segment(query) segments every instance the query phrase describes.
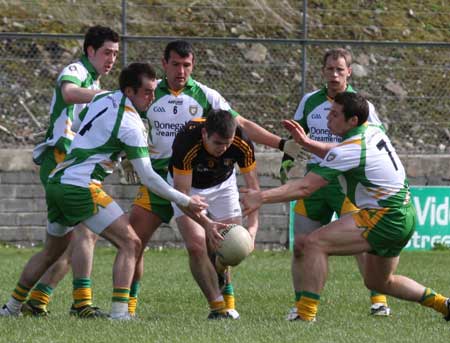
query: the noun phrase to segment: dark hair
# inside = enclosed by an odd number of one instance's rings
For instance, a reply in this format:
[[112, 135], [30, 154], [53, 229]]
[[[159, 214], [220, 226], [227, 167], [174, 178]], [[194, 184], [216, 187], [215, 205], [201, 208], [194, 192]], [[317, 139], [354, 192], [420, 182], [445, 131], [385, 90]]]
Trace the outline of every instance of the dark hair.
[[324, 56], [323, 59], [323, 67], [325, 67], [328, 58], [331, 57], [334, 59], [344, 58], [345, 61], [348, 68], [352, 63], [352, 57], [351, 53], [347, 50], [342, 48], [335, 48], [337, 49], [332, 49], [327, 51]]
[[229, 111], [223, 110], [216, 110], [212, 109], [208, 112], [205, 123], [205, 127], [208, 137], [215, 133], [217, 133], [220, 137], [225, 138], [231, 138], [235, 133], [237, 127], [237, 123], [235, 119]]
[[344, 115], [347, 120], [354, 116], [358, 116], [358, 127], [362, 124], [367, 121], [369, 113], [369, 108], [367, 100], [361, 95], [356, 93], [350, 92], [343, 92], [337, 94], [334, 99], [335, 102], [343, 106]]
[[119, 83], [120, 89], [123, 93], [127, 87], [131, 87], [136, 93], [142, 85], [142, 78], [145, 76], [152, 80], [156, 79], [156, 72], [150, 64], [146, 63], [141, 63], [135, 62], [137, 63], [130, 63], [127, 67], [123, 68], [120, 74], [119, 79]]
[[184, 58], [189, 56], [189, 54], [192, 54], [194, 60], [194, 51], [192, 45], [188, 41], [180, 40], [175, 40], [177, 41], [172, 41], [168, 43], [164, 51], [164, 59], [167, 63], [168, 62], [170, 58], [170, 52], [173, 51], [175, 52], [180, 56]]
[[87, 50], [89, 46], [93, 47], [95, 51], [102, 47], [106, 41], [110, 41], [115, 43], [119, 42], [119, 34], [111, 29], [111, 28], [98, 25], [89, 28], [85, 35], [83, 47], [84, 53], [87, 57], [88, 53]]

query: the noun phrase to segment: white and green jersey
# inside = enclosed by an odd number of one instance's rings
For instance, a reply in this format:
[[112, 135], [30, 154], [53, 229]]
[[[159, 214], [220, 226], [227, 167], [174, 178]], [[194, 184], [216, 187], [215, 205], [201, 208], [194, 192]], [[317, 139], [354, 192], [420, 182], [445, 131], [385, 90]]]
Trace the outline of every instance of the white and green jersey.
[[361, 209], [398, 208], [408, 203], [410, 198], [409, 189], [404, 168], [395, 150], [383, 129], [376, 125], [366, 123], [350, 131], [343, 137], [343, 141], [329, 151], [321, 163], [313, 167], [310, 171], [330, 181], [337, 177], [344, 191], [352, 202]]
[[[339, 143], [343, 139], [331, 133], [327, 126], [327, 117], [332, 105], [332, 99], [327, 96], [327, 88], [323, 86], [323, 88], [307, 94], [303, 97], [295, 113], [294, 118], [303, 128], [307, 134], [309, 133], [310, 138], [317, 141], [329, 143]], [[381, 125], [378, 115], [373, 104], [369, 102], [369, 114], [368, 121], [374, 124]], [[315, 164], [320, 163], [323, 159], [313, 154], [308, 162], [310, 164]], [[346, 90], [348, 92], [356, 92], [349, 84]]]
[[129, 160], [148, 157], [147, 132], [139, 114], [130, 101], [120, 90], [113, 92], [106, 92], [96, 96], [90, 104], [77, 134], [74, 138], [64, 161], [57, 166], [50, 176], [51, 183], [57, 182], [87, 188], [92, 182], [101, 183], [107, 175], [112, 173], [120, 153], [125, 152]]
[[195, 118], [199, 118], [207, 114], [210, 109], [219, 109], [229, 111], [235, 116], [239, 115], [230, 106], [226, 100], [216, 91], [198, 82], [190, 77], [183, 90], [179, 92], [175, 92], [169, 89], [166, 79], [160, 80], [155, 92], [155, 99], [147, 112], [147, 117], [151, 130], [149, 138], [150, 142], [150, 152], [153, 166], [155, 170], [166, 170], [168, 166], [168, 162], [172, 154], [172, 146], [175, 136], [186, 123]]
[[33, 160], [40, 165], [41, 157], [48, 147], [56, 147], [62, 152], [67, 152], [76, 130], [72, 126], [73, 122], [78, 120], [78, 115], [88, 104], [69, 104], [65, 103], [61, 91], [61, 87], [64, 82], [68, 82], [73, 83], [80, 87], [88, 89], [100, 89], [100, 85], [98, 79], [98, 74], [95, 69], [86, 56], [82, 56], [80, 60], [65, 67], [58, 77], [54, 90], [50, 110], [50, 123], [45, 137], [45, 141], [35, 147], [33, 151]]

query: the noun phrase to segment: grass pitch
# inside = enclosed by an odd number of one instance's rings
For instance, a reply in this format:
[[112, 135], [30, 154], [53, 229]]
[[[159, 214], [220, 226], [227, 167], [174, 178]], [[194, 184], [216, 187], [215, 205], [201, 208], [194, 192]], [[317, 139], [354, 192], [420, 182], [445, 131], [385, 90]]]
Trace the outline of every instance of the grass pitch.
[[[388, 318], [374, 318], [369, 315], [370, 302], [353, 258], [341, 257], [331, 257], [329, 279], [321, 298], [317, 322], [313, 324], [301, 322], [286, 322], [284, 318], [293, 302], [290, 272], [290, 253], [286, 251], [278, 252], [256, 252], [239, 266], [235, 268], [233, 274], [237, 305], [242, 318], [237, 321], [207, 321], [208, 306], [189, 271], [186, 252], [181, 249], [172, 249], [150, 250], [145, 254], [146, 274], [142, 283], [138, 309], [139, 320], [131, 322], [111, 322], [107, 320], [82, 320], [69, 317], [68, 312], [71, 302], [71, 276], [66, 277], [55, 291], [50, 307], [51, 315], [48, 319], [26, 318], [0, 318], [0, 342], [244, 342], [450, 342], [450, 323], [445, 322], [440, 314], [416, 304], [389, 298], [393, 315]], [[412, 277], [446, 295], [450, 295], [450, 275], [447, 270], [450, 263], [450, 251], [433, 251], [429, 252], [406, 252], [402, 254], [399, 272]], [[2, 246], [0, 250], [0, 302], [5, 303], [15, 285], [24, 264], [36, 249], [20, 249]], [[93, 278], [94, 303], [109, 311], [111, 292], [111, 273], [115, 250], [111, 248], [98, 248], [96, 252]]]

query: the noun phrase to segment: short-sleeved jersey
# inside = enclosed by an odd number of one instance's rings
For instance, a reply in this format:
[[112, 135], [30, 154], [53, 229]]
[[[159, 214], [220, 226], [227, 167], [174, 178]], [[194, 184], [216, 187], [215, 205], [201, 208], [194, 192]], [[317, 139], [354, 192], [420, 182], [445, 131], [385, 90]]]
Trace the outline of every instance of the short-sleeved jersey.
[[238, 113], [232, 109], [226, 100], [216, 91], [198, 82], [190, 77], [183, 90], [176, 92], [169, 89], [166, 78], [160, 81], [155, 91], [155, 99], [147, 112], [147, 117], [150, 127], [150, 141], [151, 147], [150, 152], [153, 166], [155, 170], [167, 169], [169, 159], [172, 153], [172, 145], [176, 135], [186, 123], [195, 118], [200, 118], [206, 115], [210, 109], [219, 109], [228, 111], [234, 116], [238, 116]]
[[365, 124], [353, 129], [344, 136], [343, 141], [329, 151], [321, 163], [313, 167], [310, 171], [330, 181], [337, 177], [344, 191], [352, 202], [361, 209], [398, 208], [408, 203], [410, 198], [409, 189], [404, 168], [395, 150], [386, 134], [378, 125]]
[[72, 127], [72, 123], [78, 120], [79, 113], [84, 109], [87, 104], [68, 104], [64, 101], [61, 90], [61, 86], [65, 82], [73, 83], [80, 87], [88, 89], [100, 89], [100, 85], [98, 79], [98, 74], [95, 69], [86, 56], [82, 56], [80, 60], [65, 67], [59, 75], [54, 90], [50, 108], [50, 120], [49, 127], [46, 133], [45, 141], [35, 147], [33, 154], [33, 158], [36, 163], [40, 164], [41, 156], [48, 147], [56, 147], [62, 152], [67, 152], [75, 134], [76, 128]]
[[64, 162], [58, 164], [50, 176], [49, 183], [61, 183], [84, 187], [88, 187], [91, 182], [101, 183], [107, 175], [111, 174], [119, 155], [124, 151], [130, 160], [148, 156], [147, 132], [139, 114], [130, 101], [121, 91], [103, 93], [95, 98], [89, 105], [85, 116], [65, 158]]
[[219, 157], [212, 156], [206, 150], [203, 143], [201, 130], [204, 126], [204, 120], [199, 121], [191, 121], [186, 124], [176, 137], [173, 144], [173, 153], [170, 160], [169, 169], [171, 175], [176, 174], [192, 174], [192, 187], [202, 189], [212, 187], [221, 183], [228, 179], [232, 175], [234, 168], [234, 164], [237, 163], [242, 173], [247, 173], [256, 168], [256, 164], [253, 144], [245, 135], [239, 126], [237, 127], [234, 139], [230, 147]]
[[[333, 143], [339, 143], [343, 139], [331, 133], [327, 126], [327, 117], [332, 105], [333, 100], [327, 96], [327, 88], [323, 86], [323, 88], [307, 94], [303, 97], [295, 113], [294, 118], [303, 128], [307, 134], [309, 133], [311, 139], [322, 142]], [[369, 122], [377, 125], [382, 125], [374, 106], [369, 101], [369, 115], [368, 120]], [[316, 164], [321, 162], [321, 158], [313, 154], [308, 162], [309, 164], [313, 163]], [[346, 90], [348, 92], [356, 92], [349, 84]]]

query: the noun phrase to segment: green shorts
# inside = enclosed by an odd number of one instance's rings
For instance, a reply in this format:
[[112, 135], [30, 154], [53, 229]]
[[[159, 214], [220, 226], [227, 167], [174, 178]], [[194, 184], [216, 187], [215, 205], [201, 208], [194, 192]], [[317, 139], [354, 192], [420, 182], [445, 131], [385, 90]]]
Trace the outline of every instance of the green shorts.
[[48, 221], [51, 223], [56, 222], [65, 226], [73, 226], [95, 215], [98, 211], [98, 206], [106, 207], [114, 200], [102, 189], [101, 185], [96, 184], [92, 184], [87, 188], [53, 182], [50, 180], [46, 187], [46, 197], [48, 213]]
[[39, 174], [40, 172], [40, 178], [41, 182], [45, 188], [47, 184], [48, 178], [50, 174], [59, 162], [63, 161], [65, 157], [65, 153], [60, 151], [59, 149], [53, 147], [49, 147], [42, 155], [43, 155], [41, 160]]
[[399, 208], [365, 209], [353, 214], [352, 215], [357, 226], [364, 229], [363, 235], [371, 245], [372, 249], [369, 253], [379, 256], [386, 257], [394, 257], [399, 256], [400, 252], [408, 242], [414, 233], [417, 219], [415, 209], [411, 203]]
[[[174, 214], [173, 209], [171, 203], [167, 200], [150, 191], [147, 187], [141, 185], [135, 198], [133, 204], [153, 213], [159, 217], [165, 223], [169, 223]], [[167, 181], [167, 176], [168, 172], [164, 170], [155, 170], [163, 179]]]
[[334, 180], [325, 187], [318, 190], [308, 197], [303, 199], [299, 199], [296, 203], [294, 210], [296, 214], [301, 215], [315, 221], [317, 221], [324, 225], [328, 224], [331, 220], [334, 212], [339, 216], [343, 215], [347, 213], [357, 211], [358, 209], [345, 195], [338, 181]]

